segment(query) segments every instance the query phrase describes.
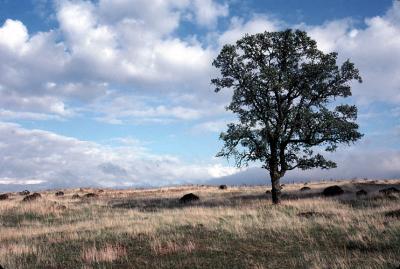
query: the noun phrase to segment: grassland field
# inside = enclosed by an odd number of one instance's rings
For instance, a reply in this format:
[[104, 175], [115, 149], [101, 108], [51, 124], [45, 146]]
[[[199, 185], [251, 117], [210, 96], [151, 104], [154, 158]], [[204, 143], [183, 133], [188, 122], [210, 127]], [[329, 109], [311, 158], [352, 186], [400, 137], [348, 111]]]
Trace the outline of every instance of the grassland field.
[[[378, 191], [389, 186], [400, 188], [400, 180], [346, 180], [334, 182], [308, 182], [309, 191], [299, 191], [303, 184], [286, 184], [283, 189], [283, 200], [281, 205], [273, 205], [266, 186], [230, 186], [224, 191], [215, 186], [187, 186], [140, 190], [132, 189], [122, 190], [102, 189], [64, 189], [64, 196], [55, 196], [55, 190], [40, 192], [42, 198], [28, 202], [22, 202], [23, 196], [11, 192], [10, 199], [0, 201], [0, 265], [5, 269], [62, 269], [198, 268], [374, 268], [400, 268], [400, 197], [398, 193], [384, 195]], [[342, 195], [330, 198], [319, 195], [325, 187], [335, 184], [341, 186], [346, 192]], [[178, 198], [187, 193], [194, 193], [201, 199], [195, 203], [180, 204]], [[73, 199], [74, 193], [82, 196], [87, 193], [95, 193], [98, 197]], [[354, 192], [363, 188], [369, 194], [358, 198]]]

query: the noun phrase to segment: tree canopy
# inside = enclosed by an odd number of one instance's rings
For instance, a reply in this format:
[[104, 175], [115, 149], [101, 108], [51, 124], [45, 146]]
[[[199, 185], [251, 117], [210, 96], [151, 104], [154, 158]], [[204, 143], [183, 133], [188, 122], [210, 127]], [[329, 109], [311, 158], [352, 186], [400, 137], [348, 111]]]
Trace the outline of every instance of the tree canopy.
[[273, 203], [279, 203], [281, 190], [279, 179], [283, 177], [287, 171], [295, 169], [309, 169], [317, 167], [327, 169], [336, 167], [336, 163], [325, 158], [322, 154], [324, 150], [330, 152], [335, 151], [340, 143], [350, 144], [361, 138], [362, 134], [358, 132], [357, 117], [357, 106], [338, 103], [351, 95], [351, 80], [362, 82], [359, 72], [349, 60], [337, 66], [337, 52], [325, 53], [317, 49], [317, 43], [303, 31], [289, 29], [281, 32], [266, 32], [253, 35], [247, 35], [237, 41], [235, 45], [229, 44], [223, 47], [213, 64], [220, 72], [220, 76], [211, 80], [216, 92], [228, 87], [233, 90], [232, 100], [226, 108], [238, 116], [238, 122], [230, 123], [226, 132], [221, 133], [220, 138], [224, 141], [224, 146], [217, 156], [234, 157], [238, 166], [246, 165], [252, 161], [259, 161], [265, 169], [269, 170], [272, 186]]

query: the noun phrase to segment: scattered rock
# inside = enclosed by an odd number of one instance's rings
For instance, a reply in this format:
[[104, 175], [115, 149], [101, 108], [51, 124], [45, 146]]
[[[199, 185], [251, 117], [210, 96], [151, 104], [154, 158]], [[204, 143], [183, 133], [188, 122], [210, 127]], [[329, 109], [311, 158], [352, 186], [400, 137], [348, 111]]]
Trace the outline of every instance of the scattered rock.
[[33, 193], [33, 194], [28, 195], [24, 197], [23, 202], [27, 202], [36, 200], [40, 198], [41, 198], [41, 194], [37, 193]]
[[30, 193], [30, 191], [26, 190], [19, 192], [18, 194], [23, 196], [31, 194]]
[[59, 205], [55, 207], [57, 208], [55, 209], [60, 210], [65, 210], [68, 208], [64, 205]]
[[80, 197], [80, 195], [78, 194], [74, 194], [74, 196], [73, 194], [71, 198], [74, 199], [79, 199]]
[[302, 192], [311, 190], [311, 188], [309, 187], [303, 187], [299, 190], [301, 191], [302, 191]]
[[330, 215], [325, 213], [312, 211], [308, 211], [304, 212], [301, 212], [297, 214], [297, 216], [306, 218], [317, 217], [330, 217]]
[[363, 189], [360, 190], [356, 192], [356, 196], [365, 196], [369, 193]]
[[179, 199], [179, 200], [181, 203], [185, 203], [189, 202], [198, 201], [199, 199], [200, 198], [196, 195], [192, 193], [188, 193], [190, 194], [186, 194]]
[[330, 197], [328, 196], [333, 196], [342, 195], [344, 192], [344, 190], [340, 187], [336, 185], [332, 185], [334, 186], [330, 186], [324, 189], [322, 194], [325, 196]]
[[82, 197], [89, 198], [94, 198], [98, 197], [98, 195], [94, 193], [88, 193], [86, 194]]
[[4, 193], [6, 194], [1, 194], [0, 196], [0, 200], [7, 200], [9, 198], [9, 194], [8, 194]]
[[400, 193], [400, 190], [395, 187], [390, 187], [388, 188], [387, 188], [379, 190], [379, 193], [383, 193], [383, 194], [387, 195], [395, 193]]
[[227, 185], [221, 185], [220, 184], [219, 189], [224, 190], [228, 189], [227, 188]]
[[389, 211], [385, 213], [386, 218], [387, 217], [400, 218], [400, 209], [397, 210]]
[[55, 193], [55, 196], [64, 196], [64, 192], [60, 191], [59, 191]]

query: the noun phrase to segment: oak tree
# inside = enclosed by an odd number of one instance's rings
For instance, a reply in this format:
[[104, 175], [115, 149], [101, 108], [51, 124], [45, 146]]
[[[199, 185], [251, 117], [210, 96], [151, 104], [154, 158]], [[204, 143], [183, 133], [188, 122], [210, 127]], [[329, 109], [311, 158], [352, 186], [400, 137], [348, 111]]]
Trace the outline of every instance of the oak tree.
[[355, 80], [361, 83], [361, 78], [353, 63], [348, 60], [338, 66], [336, 52], [325, 53], [317, 48], [317, 43], [303, 31], [290, 29], [280, 32], [266, 32], [253, 35], [246, 35], [234, 44], [225, 45], [212, 64], [219, 69], [220, 75], [211, 81], [217, 93], [225, 88], [233, 90], [231, 103], [225, 108], [238, 116], [237, 122], [230, 123], [226, 132], [221, 133], [220, 138], [224, 143], [222, 150], [216, 155], [220, 157], [234, 157], [237, 166], [246, 165], [250, 162], [259, 162], [269, 173], [271, 179], [273, 203], [279, 203], [281, 191], [280, 180], [286, 172], [297, 168], [305, 170], [318, 167], [323, 169], [336, 168], [336, 163], [322, 156], [323, 151], [334, 152], [339, 144], [352, 144], [363, 136], [358, 131], [356, 106], [343, 103], [344, 98], [351, 96], [351, 82]]

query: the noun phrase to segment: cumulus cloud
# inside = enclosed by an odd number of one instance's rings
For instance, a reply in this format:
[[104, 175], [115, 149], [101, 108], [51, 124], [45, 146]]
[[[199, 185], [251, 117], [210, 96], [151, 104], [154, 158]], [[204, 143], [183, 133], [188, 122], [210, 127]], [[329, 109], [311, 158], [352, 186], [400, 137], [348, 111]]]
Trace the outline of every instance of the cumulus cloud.
[[[200, 43], [196, 38], [182, 39], [173, 34], [183, 17], [183, 13], [192, 12], [194, 2], [177, 0], [149, 2], [145, 1], [104, 1], [96, 3], [81, 1], [59, 1], [56, 10], [59, 29], [30, 34], [27, 28], [21, 21], [7, 20], [0, 28], [0, 104], [4, 109], [17, 112], [21, 115], [29, 115], [23, 113], [47, 113], [53, 116], [63, 116], [70, 115], [70, 106], [77, 101], [87, 103], [106, 95], [107, 91], [122, 85], [127, 89], [144, 92], [152, 91], [161, 96], [165, 93], [190, 91], [201, 95], [208, 87], [211, 72], [210, 65], [214, 51]], [[208, 0], [207, 4], [219, 11], [220, 5]], [[36, 106], [40, 100], [53, 106]], [[202, 18], [204, 23], [212, 18]], [[17, 100], [24, 100], [23, 104]]]
[[392, 6], [385, 15], [365, 19], [365, 27], [355, 27], [350, 19], [329, 22], [321, 26], [305, 26], [304, 28], [308, 30], [311, 36], [318, 41], [318, 45], [325, 51], [338, 51], [341, 61], [348, 58], [354, 62], [359, 69], [364, 81], [362, 85], [354, 85], [354, 94], [358, 102], [363, 104], [381, 101], [391, 104], [400, 104], [400, 1], [394, 1]]
[[186, 164], [176, 157], [167, 155], [154, 155], [136, 141], [122, 139], [118, 145], [110, 146], [63, 136], [40, 130], [28, 130], [16, 124], [0, 122], [0, 190], [6, 190], [10, 185], [21, 184], [40, 184], [41, 188], [89, 186], [106, 186], [111, 187], [120, 186], [152, 186], [174, 184], [185, 182], [200, 182], [205, 179], [224, 176], [234, 173], [236, 169], [216, 163], [211, 163], [202, 165]]
[[54, 42], [55, 36], [54, 32], [40, 33], [30, 37], [26, 28], [20, 21], [6, 20], [4, 24], [0, 28], [0, 106], [4, 109], [22, 114], [25, 113], [37, 113], [41, 114], [46, 113], [56, 116], [65, 116], [69, 113], [63, 100], [59, 97], [60, 93], [53, 93], [49, 85], [50, 78], [56, 78], [60, 76], [60, 72], [66, 60], [63, 46]]
[[18, 50], [22, 48], [27, 40], [28, 39], [28, 35], [27, 30], [24, 24], [19, 21], [15, 21], [10, 19], [7, 19], [4, 24], [0, 29], [0, 44], [7, 47], [10, 50]]
[[231, 44], [235, 42], [246, 34], [252, 34], [261, 33], [267, 31], [276, 31], [282, 28], [283, 24], [282, 22], [268, 17], [264, 15], [257, 15], [248, 21], [244, 21], [241, 17], [235, 17], [231, 18], [230, 25], [226, 31], [219, 35], [218, 40], [219, 45], [221, 46], [225, 44]]
[[228, 4], [220, 4], [211, 0], [194, 0], [194, 9], [196, 20], [199, 25], [208, 26], [208, 27], [213, 26], [215, 26], [216, 22], [217, 21], [219, 17], [224, 17], [228, 16], [229, 12], [229, 8]]
[[[214, 1], [180, 0], [157, 1], [153, 3], [140, 0], [122, 0], [116, 1], [102, 0], [97, 3], [65, 0], [58, 2], [56, 10], [59, 29], [31, 34], [22, 22], [13, 20], [6, 20], [0, 28], [0, 103], [4, 109], [20, 113], [40, 113], [46, 113], [57, 116], [73, 115], [71, 105], [77, 100], [89, 103], [98, 98], [106, 96], [108, 91], [123, 85], [125, 89], [146, 94], [151, 92], [160, 96], [171, 93], [190, 94], [210, 100], [216, 98], [210, 91], [209, 81], [216, 71], [211, 68], [211, 62], [223, 44], [234, 42], [246, 33], [252, 34], [258, 32], [279, 30], [289, 26], [283, 22], [263, 15], [256, 15], [247, 21], [239, 17], [231, 17], [229, 28], [215, 36], [217, 47], [208, 47], [195, 38], [187, 38], [177, 37], [174, 33], [189, 12], [193, 12], [199, 23], [206, 25], [215, 23], [216, 18], [228, 16], [228, 6]], [[354, 27], [351, 19], [336, 20], [318, 26], [302, 25], [292, 26], [304, 28], [318, 41], [320, 48], [326, 51], [338, 51], [341, 59], [350, 58], [357, 64], [366, 82], [360, 86], [355, 84], [355, 95], [358, 101], [366, 103], [375, 100], [395, 103], [399, 103], [399, 53], [400, 49], [399, 2], [394, 2], [393, 7], [384, 15], [366, 19], [364, 27]], [[43, 106], [39, 103], [54, 104], [50, 106]], [[228, 99], [218, 97], [220, 102]], [[25, 100], [20, 103], [17, 99]]]
[[252, 34], [260, 32], [281, 30], [285, 28], [298, 28], [305, 29], [318, 43], [318, 47], [325, 52], [330, 52], [335, 51], [339, 53], [339, 60], [343, 61], [349, 58], [354, 62], [359, 69], [364, 80], [364, 83], [360, 85], [354, 85], [354, 92], [357, 102], [364, 104], [379, 101], [387, 102], [393, 104], [399, 104], [400, 98], [400, 1], [394, 1], [392, 6], [384, 15], [366, 18], [363, 25], [357, 24], [352, 18], [347, 18], [329, 21], [321, 25], [308, 25], [304, 23], [297, 25], [289, 25], [281, 21], [260, 15], [246, 21], [240, 18], [235, 17], [231, 19], [231, 23], [229, 29], [219, 35], [218, 42], [220, 45], [232, 43], [247, 33]]

